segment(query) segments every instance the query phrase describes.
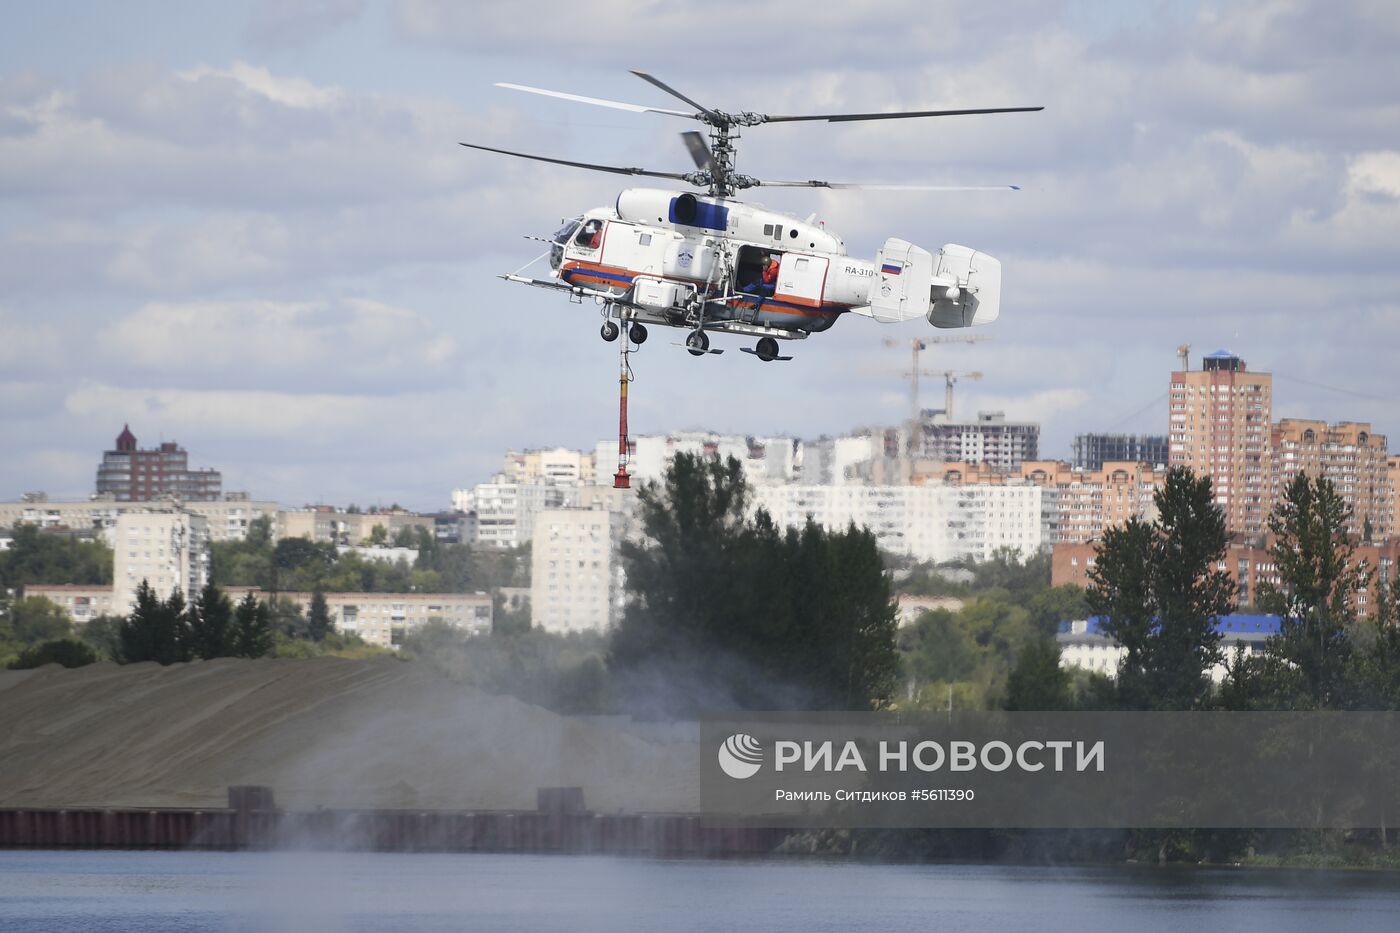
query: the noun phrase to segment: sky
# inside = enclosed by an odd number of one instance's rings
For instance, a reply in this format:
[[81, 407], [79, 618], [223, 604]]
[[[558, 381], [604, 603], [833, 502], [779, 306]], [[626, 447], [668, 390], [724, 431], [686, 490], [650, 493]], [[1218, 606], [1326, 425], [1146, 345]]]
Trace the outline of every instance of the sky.
[[[1368, 421], [1400, 448], [1400, 6], [1387, 1], [1242, 0], [1228, 3], [852, 2], [830, 5], [714, 0], [703, 7], [646, 0], [521, 4], [410, 0], [283, 0], [245, 3], [5, 3], [0, 79], [0, 499], [40, 490], [57, 499], [91, 494], [98, 460], [127, 422], [143, 446], [174, 439], [236, 489], [292, 507], [315, 502], [445, 507], [453, 489], [488, 479], [509, 447], [587, 447], [616, 434], [617, 347], [599, 341], [597, 308], [496, 278], [528, 264], [562, 218], [613, 202], [625, 179], [463, 150], [458, 140], [581, 160], [686, 172], [691, 165], [677, 135], [689, 121], [578, 105], [494, 87], [499, 80], [667, 108], [677, 103], [627, 72], [643, 68], [714, 108], [779, 113], [1044, 105], [1040, 113], [851, 124], [770, 125], [744, 130], [737, 167], [760, 177], [944, 184], [1020, 184], [1022, 191], [933, 193], [763, 191], [749, 200], [823, 222], [866, 259], [893, 235], [935, 251], [946, 242], [977, 247], [1004, 262], [1003, 309], [982, 343], [938, 345], [925, 354], [925, 367], [984, 373], [957, 386], [960, 415], [987, 409], [1042, 423], [1042, 456], [1067, 458], [1076, 432], [1166, 433], [1166, 388], [1182, 342], [1199, 355], [1225, 347], [1276, 378], [1274, 416]], [[812, 437], [907, 417], [907, 353], [883, 342], [937, 334], [922, 320], [887, 326], [854, 315], [791, 349], [794, 361], [764, 364], [720, 336], [725, 355], [692, 359], [660, 328], [633, 359], [632, 432], [692, 429]], [[926, 380], [925, 406], [942, 405], [939, 380]]]

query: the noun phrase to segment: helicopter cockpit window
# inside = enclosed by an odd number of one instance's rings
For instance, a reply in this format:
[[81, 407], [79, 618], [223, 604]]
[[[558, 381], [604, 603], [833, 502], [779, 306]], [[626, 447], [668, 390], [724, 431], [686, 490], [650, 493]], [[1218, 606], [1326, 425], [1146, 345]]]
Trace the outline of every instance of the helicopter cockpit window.
[[550, 262], [553, 269], [559, 269], [562, 263], [564, 244], [568, 243], [575, 230], [579, 227], [582, 217], [580, 216], [564, 222], [562, 226], [553, 234], [550, 256]]
[[601, 245], [603, 222], [595, 218], [585, 222], [580, 229], [574, 239], [575, 245], [585, 249], [596, 249]]
[[553, 242], [561, 244], [567, 242], [577, 228], [579, 227], [582, 217], [580, 216], [563, 222], [563, 224], [554, 234], [552, 238]]

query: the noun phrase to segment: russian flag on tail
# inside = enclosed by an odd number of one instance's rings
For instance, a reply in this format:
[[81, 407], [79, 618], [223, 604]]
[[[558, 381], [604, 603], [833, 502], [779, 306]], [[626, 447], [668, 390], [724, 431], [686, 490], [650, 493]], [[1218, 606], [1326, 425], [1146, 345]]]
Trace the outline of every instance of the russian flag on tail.
[[892, 263], [887, 263], [882, 264], [882, 273], [886, 275], [898, 275], [902, 273], [903, 265]]

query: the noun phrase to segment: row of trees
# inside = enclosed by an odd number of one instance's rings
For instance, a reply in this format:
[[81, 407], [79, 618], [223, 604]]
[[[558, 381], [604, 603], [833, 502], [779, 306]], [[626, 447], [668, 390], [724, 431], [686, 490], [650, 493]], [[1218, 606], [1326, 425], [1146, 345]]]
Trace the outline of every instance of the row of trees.
[[[1226, 657], [1215, 621], [1235, 609], [1235, 584], [1221, 566], [1229, 544], [1223, 513], [1213, 501], [1209, 479], [1176, 467], [1156, 495], [1158, 518], [1150, 523], [1135, 519], [1104, 532], [1087, 596], [1091, 609], [1104, 617], [1103, 630], [1123, 646], [1114, 699], [1119, 708], [1181, 710], [1220, 707], [1231, 709], [1323, 709], [1400, 708], [1400, 642], [1395, 601], [1400, 579], [1376, 581], [1346, 531], [1351, 511], [1332, 483], [1324, 477], [1296, 476], [1269, 519], [1270, 554], [1279, 582], [1260, 585], [1259, 609], [1280, 616], [1280, 634], [1270, 639], [1262, 655]], [[1379, 598], [1368, 618], [1360, 615], [1361, 596], [1375, 582]], [[1221, 690], [1213, 691], [1209, 673], [1219, 664], [1229, 671]]]
[[60, 607], [41, 597], [27, 597], [12, 601], [7, 615], [0, 618], [0, 663], [7, 659], [10, 667], [30, 668], [53, 662], [72, 668], [104, 659], [125, 663], [152, 661], [162, 664], [227, 657], [306, 656], [327, 652], [357, 655], [374, 652], [354, 637], [337, 634], [324, 595], [316, 590], [306, 611], [300, 605], [284, 600], [262, 601], [251, 592], [235, 604], [221, 588], [209, 583], [189, 602], [179, 590], [162, 600], [144, 580], [137, 589], [136, 604], [129, 617], [99, 616], [76, 630]]
[[738, 460], [677, 455], [661, 484], [649, 484], [638, 491], [637, 516], [646, 539], [621, 546], [630, 598], [609, 642], [609, 665], [617, 675], [626, 706], [680, 715], [724, 707], [757, 708], [866, 709], [888, 705], [898, 684], [899, 663], [895, 642], [897, 620], [888, 579], [873, 535], [863, 528], [829, 532], [810, 522], [803, 529], [779, 529], [762, 509], [749, 518], [749, 489]]
[[895, 635], [897, 621], [889, 577], [873, 536], [863, 528], [829, 532], [814, 524], [781, 530], [762, 509], [750, 515], [750, 492], [739, 461], [680, 454], [662, 481], [639, 488], [636, 513], [644, 538], [621, 545], [627, 592], [621, 621], [608, 633], [561, 636], [530, 629], [517, 614], [498, 615], [492, 635], [474, 635], [431, 623], [405, 636], [404, 655], [437, 665], [459, 679], [488, 690], [511, 693], [564, 712], [624, 712], [647, 717], [689, 716], [721, 709], [871, 709], [889, 705], [899, 691], [900, 661]]
[[467, 545], [442, 543], [422, 527], [405, 527], [391, 538], [384, 526], [376, 525], [370, 541], [417, 549], [418, 557], [412, 562], [401, 560], [393, 562], [363, 557], [355, 552], [340, 553], [335, 544], [302, 538], [284, 538], [273, 543], [269, 518], [254, 519], [243, 541], [214, 542], [211, 549], [212, 581], [221, 586], [256, 586], [268, 591], [385, 592], [467, 592], [528, 583], [529, 549], [492, 552], [475, 551]]
[[257, 658], [267, 655], [275, 645], [270, 608], [250, 593], [235, 607], [223, 591], [211, 584], [203, 588], [195, 599], [187, 603], [179, 589], [162, 601], [144, 580], [137, 589], [135, 609], [119, 628], [120, 660], [128, 663], [151, 661], [166, 665], [190, 660], [229, 657]]
[[28, 584], [59, 584], [108, 585], [112, 583], [113, 555], [111, 550], [102, 540], [83, 540], [71, 536], [45, 533], [32, 523], [20, 523], [13, 528], [11, 545], [0, 553], [0, 593], [21, 588]]

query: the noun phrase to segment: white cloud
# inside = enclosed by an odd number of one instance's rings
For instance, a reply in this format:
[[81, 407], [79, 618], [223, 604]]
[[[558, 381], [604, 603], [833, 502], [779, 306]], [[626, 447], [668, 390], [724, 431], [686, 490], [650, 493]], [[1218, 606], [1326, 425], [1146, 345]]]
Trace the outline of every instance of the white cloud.
[[210, 77], [231, 79], [250, 91], [278, 104], [302, 110], [326, 109], [344, 100], [345, 94], [341, 89], [320, 87], [305, 79], [282, 75], [275, 75], [265, 67], [251, 65], [245, 62], [236, 62], [226, 70], [202, 66], [176, 73], [180, 79], [190, 82], [197, 82]]
[[[897, 195], [764, 191], [754, 198], [804, 216], [813, 209], [865, 257], [891, 234], [934, 248], [948, 241], [984, 248], [1005, 262], [1004, 311], [991, 344], [940, 351], [937, 368], [984, 370], [983, 383], [959, 386], [959, 408], [1006, 407], [1009, 417], [1044, 418], [1047, 452], [1067, 451], [1069, 435], [1130, 414], [1162, 391], [1178, 343], [1229, 347], [1280, 374], [1280, 414], [1377, 418], [1377, 431], [1400, 432], [1391, 407], [1282, 381], [1282, 373], [1384, 399], [1400, 396], [1392, 364], [1400, 234], [1400, 101], [1383, 78], [1400, 52], [1400, 15], [1387, 3], [1243, 2], [1211, 7], [893, 2], [822, 7], [723, 0], [706, 14], [743, 24], [696, 62], [694, 9], [671, 4], [606, 0], [530, 16], [509, 5], [403, 0], [391, 16], [407, 46], [372, 47], [358, 0], [320, 0], [292, 7], [263, 4], [250, 19], [248, 55], [215, 52], [192, 36], [177, 59], [139, 61], [115, 47], [99, 61], [49, 74], [0, 74], [0, 365], [22, 402], [0, 411], [0, 430], [47, 450], [96, 450], [130, 417], [208, 449], [207, 461], [267, 485], [262, 494], [312, 494], [333, 461], [343, 489], [410, 481], [420, 502], [494, 464], [502, 446], [591, 442], [609, 433], [615, 376], [589, 309], [492, 279], [540, 251], [518, 235], [549, 232], [560, 217], [612, 199], [621, 180], [459, 149], [459, 138], [533, 152], [663, 169], [688, 165], [674, 135], [682, 121], [604, 111], [496, 91], [487, 77], [666, 106], [669, 98], [624, 72], [641, 66], [715, 106], [789, 112], [1045, 104], [1045, 113], [893, 123], [769, 126], [745, 131], [740, 167], [761, 176], [881, 181], [1021, 182], [1016, 195]], [[850, 321], [797, 346], [793, 363], [763, 367], [737, 353], [693, 362], [656, 333], [637, 363], [634, 412], [639, 431], [691, 426], [815, 434], [903, 416], [903, 386], [879, 341], [928, 331]], [[45, 485], [11, 459], [0, 484], [15, 490]], [[317, 42], [298, 62], [278, 55]]]

